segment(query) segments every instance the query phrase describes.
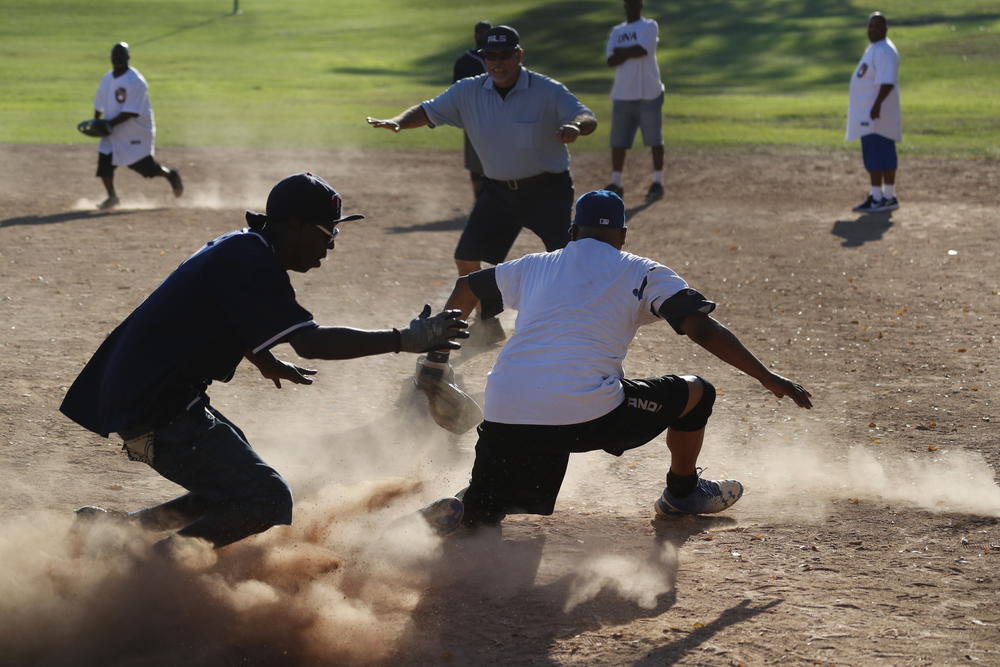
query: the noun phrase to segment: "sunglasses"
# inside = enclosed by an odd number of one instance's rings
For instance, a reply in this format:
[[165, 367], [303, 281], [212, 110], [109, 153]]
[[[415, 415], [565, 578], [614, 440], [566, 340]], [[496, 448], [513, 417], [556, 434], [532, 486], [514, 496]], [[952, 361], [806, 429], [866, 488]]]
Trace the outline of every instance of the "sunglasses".
[[483, 58], [486, 60], [500, 60], [502, 61], [510, 59], [517, 51], [488, 51], [483, 53]]
[[339, 228], [334, 227], [332, 231], [316, 223], [315, 227], [322, 231], [328, 238], [327, 242], [326, 247], [331, 250], [335, 248], [335, 243], [334, 239], [339, 233]]

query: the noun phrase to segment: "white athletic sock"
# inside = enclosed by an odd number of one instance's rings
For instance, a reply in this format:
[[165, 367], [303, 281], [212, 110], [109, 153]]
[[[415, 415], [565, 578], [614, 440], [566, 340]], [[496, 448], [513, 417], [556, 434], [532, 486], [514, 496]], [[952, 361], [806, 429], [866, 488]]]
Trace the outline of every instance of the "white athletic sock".
[[879, 201], [883, 199], [883, 194], [881, 186], [874, 186], [874, 184], [871, 188], [871, 194], [872, 198]]
[[890, 185], [891, 184], [884, 184], [882, 187], [882, 192], [885, 198], [887, 199], [891, 198], [895, 198], [895, 191], [894, 184]]
[[661, 184], [662, 186], [663, 180], [663, 170], [657, 170], [653, 172], [653, 183]]
[[621, 187], [622, 183], [622, 171], [612, 171], [611, 176], [611, 183], [617, 186]]

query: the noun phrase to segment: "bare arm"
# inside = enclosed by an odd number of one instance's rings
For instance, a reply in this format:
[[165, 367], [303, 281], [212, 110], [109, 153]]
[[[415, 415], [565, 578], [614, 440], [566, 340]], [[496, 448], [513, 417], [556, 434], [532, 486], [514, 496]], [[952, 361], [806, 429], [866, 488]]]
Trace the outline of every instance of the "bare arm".
[[391, 119], [382, 120], [367, 116], [366, 120], [372, 127], [388, 129], [397, 132], [406, 129], [411, 129], [429, 125], [430, 122], [421, 105], [419, 104], [408, 109]]
[[469, 284], [469, 280], [467, 276], [462, 276], [457, 279], [453, 291], [446, 302], [445, 309], [457, 309], [461, 311], [461, 319], [468, 317], [478, 303], [478, 299], [473, 292]]
[[581, 135], [585, 136], [594, 132], [597, 127], [597, 120], [592, 114], [586, 113], [581, 113], [568, 123], [563, 125], [559, 129], [559, 136], [562, 143], [566, 144], [574, 142]]
[[880, 116], [881, 105], [894, 88], [894, 84], [881, 84], [877, 97], [870, 111], [870, 116], [873, 120], [879, 118]]
[[399, 351], [399, 332], [392, 329], [380, 330], [364, 330], [345, 327], [316, 327], [301, 330], [290, 337], [288, 342], [299, 356], [308, 359], [325, 359], [329, 360], [348, 359]]
[[779, 397], [788, 396], [800, 407], [811, 408], [810, 393], [799, 385], [767, 369], [759, 359], [745, 347], [735, 334], [715, 319], [703, 313], [694, 313], [683, 319], [682, 328], [686, 335], [693, 341], [723, 361], [756, 379], [767, 389]]
[[609, 67], [615, 67], [630, 59], [644, 56], [648, 53], [646, 49], [640, 45], [635, 45], [628, 47], [616, 48], [610, 57], [606, 60]]

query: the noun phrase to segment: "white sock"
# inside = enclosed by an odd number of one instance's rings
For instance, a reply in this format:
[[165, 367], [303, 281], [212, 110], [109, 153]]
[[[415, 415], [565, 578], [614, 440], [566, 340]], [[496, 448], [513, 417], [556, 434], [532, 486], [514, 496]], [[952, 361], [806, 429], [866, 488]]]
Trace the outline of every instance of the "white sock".
[[885, 198], [887, 199], [891, 198], [895, 198], [895, 191], [894, 184], [890, 185], [891, 184], [884, 184], [882, 187], [882, 191]]
[[653, 171], [653, 183], [661, 184], [662, 186], [663, 180], [663, 170]]
[[871, 188], [871, 194], [872, 198], [879, 201], [883, 199], [883, 195], [881, 186], [874, 186], [874, 184]]
[[617, 186], [621, 187], [622, 183], [622, 171], [612, 171], [611, 176], [611, 183]]

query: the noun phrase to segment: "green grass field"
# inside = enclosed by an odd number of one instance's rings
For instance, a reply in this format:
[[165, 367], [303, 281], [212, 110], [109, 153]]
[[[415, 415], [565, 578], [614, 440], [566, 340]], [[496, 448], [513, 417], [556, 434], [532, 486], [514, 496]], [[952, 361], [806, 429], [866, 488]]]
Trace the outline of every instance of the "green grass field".
[[[76, 122], [92, 115], [91, 100], [113, 43], [122, 39], [132, 44], [132, 63], [149, 80], [161, 145], [216, 146], [457, 148], [461, 142], [459, 130], [415, 130], [398, 135], [369, 129], [364, 116], [389, 116], [442, 90], [450, 81], [451, 63], [471, 42], [472, 25], [479, 18], [514, 25], [521, 33], [528, 66], [564, 82], [606, 122], [612, 72], [604, 64], [603, 48], [609, 27], [623, 19], [621, 3], [613, 0], [487, 3], [476, 0], [375, 0], [362, 4], [333, 0], [242, 0], [240, 14], [232, 15], [232, 0], [108, 0], [98, 5], [77, 0], [1, 0], [0, 5], [0, 142], [72, 143], [90, 141], [73, 130]], [[660, 61], [667, 87], [666, 128], [668, 146], [844, 150], [843, 129], [849, 76], [867, 43], [865, 26], [870, 6], [855, 0], [646, 0], [645, 15], [658, 19], [661, 27]], [[1000, 7], [995, 0], [882, 0], [879, 7], [890, 19], [890, 36], [900, 49], [905, 153], [912, 155], [1000, 158]], [[608, 122], [602, 123], [597, 136], [581, 142], [575, 150], [605, 150]]]

